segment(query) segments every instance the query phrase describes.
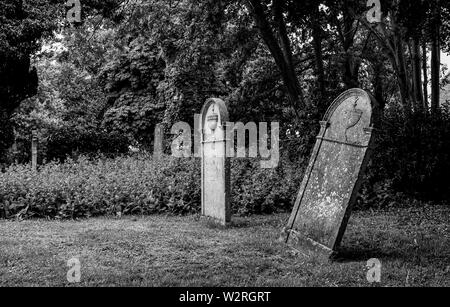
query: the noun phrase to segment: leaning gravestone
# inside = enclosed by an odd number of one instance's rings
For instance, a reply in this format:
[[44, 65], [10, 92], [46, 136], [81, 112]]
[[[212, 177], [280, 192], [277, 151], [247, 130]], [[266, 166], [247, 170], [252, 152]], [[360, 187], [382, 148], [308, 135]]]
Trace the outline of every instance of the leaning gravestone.
[[321, 128], [300, 188], [295, 204], [285, 231], [285, 240], [292, 246], [310, 256], [324, 256], [328, 259], [338, 247], [345, 231], [347, 223], [361, 183], [361, 179], [368, 160], [372, 137], [373, 127], [377, 117], [377, 103], [368, 93], [360, 89], [351, 89], [340, 95], [329, 108], [321, 124]]
[[213, 98], [207, 100], [202, 108], [200, 121], [201, 125], [201, 157], [202, 163], [201, 167], [202, 215], [208, 217], [222, 225], [227, 225], [231, 219], [231, 215], [229, 198], [230, 194], [230, 181], [229, 160], [226, 156], [226, 152], [225, 123], [229, 120], [228, 116], [228, 112], [224, 102], [219, 99]]

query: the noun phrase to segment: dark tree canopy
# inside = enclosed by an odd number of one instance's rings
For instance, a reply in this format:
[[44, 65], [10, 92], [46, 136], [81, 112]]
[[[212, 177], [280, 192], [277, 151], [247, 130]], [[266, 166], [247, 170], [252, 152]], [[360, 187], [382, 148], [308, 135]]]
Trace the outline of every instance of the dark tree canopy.
[[[65, 18], [65, 3], [59, 0], [31, 1], [8, 0], [1, 3], [0, 54], [0, 109], [4, 126], [1, 150], [9, 148], [12, 138], [12, 126], [24, 132], [34, 128], [59, 129], [73, 128], [91, 134], [93, 130], [121, 134], [134, 144], [145, 147], [151, 146], [155, 124], [161, 122], [168, 124], [181, 120], [191, 123], [206, 97], [217, 96], [226, 100], [235, 120], [267, 121], [275, 118], [283, 122], [287, 135], [297, 130], [309, 136], [314, 136], [317, 123], [334, 97], [347, 88], [361, 87], [371, 92], [382, 105], [395, 105], [406, 114], [438, 112], [440, 88], [445, 82], [438, 51], [448, 51], [449, 19], [449, 5], [447, 1], [421, 1], [381, 0], [381, 23], [369, 23], [365, 17], [369, 8], [366, 0], [310, 0], [306, 1], [230, 0], [210, 1], [166, 0], [82, 0], [82, 23], [70, 25]], [[40, 52], [42, 45], [46, 51]]]

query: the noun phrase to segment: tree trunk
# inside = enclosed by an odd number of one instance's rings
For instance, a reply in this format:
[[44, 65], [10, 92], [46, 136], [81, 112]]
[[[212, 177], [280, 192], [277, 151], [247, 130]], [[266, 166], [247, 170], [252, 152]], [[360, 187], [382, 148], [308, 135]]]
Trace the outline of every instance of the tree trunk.
[[326, 92], [325, 94], [326, 89], [325, 82], [325, 69], [323, 64], [322, 43], [322, 30], [320, 26], [320, 13], [318, 5], [315, 9], [313, 17], [313, 21], [311, 25], [312, 29], [313, 40], [315, 60], [317, 83], [319, 90], [320, 95], [318, 109], [319, 107], [319, 113], [321, 114], [325, 112], [327, 107], [327, 102], [322, 98], [325, 98]]
[[316, 73], [320, 94], [322, 98], [325, 97], [326, 86], [325, 85], [325, 76], [323, 60], [322, 47], [322, 30], [320, 26], [320, 14], [319, 7], [316, 7], [312, 24], [313, 42], [314, 46], [315, 58]]
[[[395, 56], [396, 68], [397, 77], [399, 85], [402, 104], [406, 115], [410, 114], [412, 110], [411, 101], [412, 100], [411, 91], [410, 80], [408, 75], [408, 71], [406, 66], [404, 45], [403, 44], [403, 40], [399, 31], [394, 31], [395, 41], [395, 48], [396, 52]], [[395, 29], [398, 30], [398, 28]]]
[[276, 25], [276, 31], [274, 32], [267, 18], [263, 6], [259, 0], [248, 0], [247, 2], [249, 9], [252, 13], [254, 19], [261, 36], [268, 48], [275, 61], [275, 62], [281, 73], [282, 78], [287, 90], [290, 103], [298, 119], [301, 120], [301, 116], [299, 110], [304, 109], [305, 103], [300, 85], [295, 70], [292, 53], [284, 19], [281, 8], [282, 2], [279, 0], [274, 0], [273, 7], [274, 18]]
[[384, 110], [386, 102], [384, 100], [382, 76], [383, 67], [383, 63], [381, 61], [379, 62], [373, 63], [372, 68], [373, 66], [374, 72], [374, 79], [373, 83], [375, 98], [380, 105], [381, 110]]
[[421, 67], [421, 62], [419, 42], [418, 38], [414, 37], [412, 40], [411, 51], [412, 63], [413, 73], [413, 77], [414, 101], [414, 105], [415, 111], [422, 112], [424, 111], [423, 96], [422, 86]]
[[423, 80], [423, 85], [424, 103], [425, 109], [428, 110], [428, 73], [427, 68], [428, 70], [427, 59], [427, 48], [425, 38], [422, 44], [422, 60]]
[[358, 77], [359, 65], [360, 64], [356, 63], [353, 55], [350, 49], [353, 45], [354, 41], [355, 30], [353, 28], [354, 23], [355, 19], [351, 13], [352, 8], [349, 0], [344, 0], [343, 15], [344, 13], [344, 22], [343, 45], [345, 54], [344, 65], [344, 82], [347, 88], [359, 87]]
[[432, 28], [432, 43], [431, 66], [431, 97], [431, 110], [434, 115], [439, 111], [440, 95], [440, 32], [440, 9], [439, 0], [436, 0], [434, 10], [434, 14]]

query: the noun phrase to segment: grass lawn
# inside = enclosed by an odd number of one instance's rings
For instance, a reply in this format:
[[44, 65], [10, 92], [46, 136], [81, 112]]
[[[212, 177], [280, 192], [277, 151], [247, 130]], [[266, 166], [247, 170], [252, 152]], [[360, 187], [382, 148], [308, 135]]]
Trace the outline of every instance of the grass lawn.
[[[329, 264], [321, 264], [305, 257], [278, 241], [279, 234], [287, 219], [287, 214], [241, 218], [235, 217], [233, 227], [226, 229], [215, 227], [206, 221], [195, 216], [181, 217], [162, 216], [88, 219], [80, 221], [48, 221], [44, 220], [16, 221], [0, 221], [0, 286], [62, 286], [69, 285], [92, 286], [301, 286], [371, 286], [366, 279], [368, 258], [378, 258], [382, 264], [380, 286], [450, 286], [450, 210], [449, 206], [353, 213], [344, 237], [343, 248], [339, 258]], [[74, 257], [80, 258], [81, 266], [81, 283], [69, 284], [66, 279], [67, 261]]]

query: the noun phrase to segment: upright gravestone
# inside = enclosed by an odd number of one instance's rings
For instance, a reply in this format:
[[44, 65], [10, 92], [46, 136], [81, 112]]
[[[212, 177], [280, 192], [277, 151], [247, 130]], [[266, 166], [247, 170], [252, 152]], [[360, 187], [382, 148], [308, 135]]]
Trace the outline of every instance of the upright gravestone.
[[33, 130], [32, 133], [32, 168], [33, 170], [37, 170], [37, 166], [38, 144], [37, 130]]
[[228, 120], [228, 112], [224, 102], [219, 99], [213, 98], [207, 100], [202, 108], [200, 121], [201, 125], [201, 187], [202, 215], [211, 218], [222, 225], [227, 225], [231, 219], [231, 215], [229, 198], [230, 194], [230, 181], [229, 160], [226, 156], [226, 140], [225, 125]]
[[17, 140], [17, 133], [15, 129], [14, 130], [13, 132], [14, 136], [14, 141], [12, 147], [12, 152], [14, 159], [15, 164], [18, 164], [18, 153], [19, 155]]
[[329, 108], [321, 124], [321, 128], [300, 188], [295, 204], [285, 231], [285, 238], [286, 242], [308, 255], [329, 257], [336, 251], [344, 234], [349, 217], [358, 192], [371, 147], [372, 134], [377, 117], [377, 103], [368, 93], [360, 89], [351, 89], [340, 95]]
[[158, 124], [155, 126], [154, 137], [154, 158], [159, 159], [164, 153], [164, 125], [162, 124]]

